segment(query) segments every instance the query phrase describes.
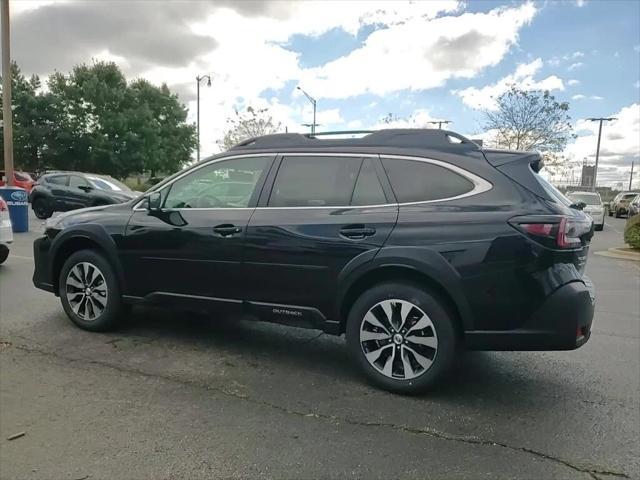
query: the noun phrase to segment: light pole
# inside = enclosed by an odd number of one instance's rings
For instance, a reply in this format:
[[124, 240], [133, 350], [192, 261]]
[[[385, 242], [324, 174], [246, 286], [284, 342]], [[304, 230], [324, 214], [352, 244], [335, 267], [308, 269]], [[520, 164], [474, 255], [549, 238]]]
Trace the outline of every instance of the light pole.
[[313, 107], [313, 122], [314, 123], [310, 124], [311, 128], [311, 134], [314, 135], [315, 133], [315, 127], [317, 126], [316, 119], [316, 110], [317, 104], [316, 100], [312, 97], [299, 86], [297, 86], [297, 89], [301, 91], [311, 103]]
[[588, 121], [595, 121], [599, 122], [599, 128], [597, 146], [595, 164], [594, 171], [594, 175], [592, 187], [592, 191], [596, 191], [596, 183], [598, 166], [599, 158], [599, 154], [601, 139], [602, 127], [604, 121], [612, 121], [618, 119], [614, 117], [605, 118], [601, 117], [599, 118], [587, 118]]
[[1, 2], [2, 52], [3, 114], [4, 167], [6, 178], [6, 184], [11, 187], [14, 183], [13, 152], [12, 106], [11, 81], [12, 80], [10, 56], [10, 28], [9, 5], [9, 0], [0, 0]]
[[632, 159], [630, 175], [629, 184], [629, 189], [627, 190], [631, 191], [632, 189], [632, 185], [634, 170], [634, 160]]
[[441, 120], [439, 121], [430, 121], [426, 123], [431, 124], [437, 124], [439, 129], [442, 129], [442, 125], [444, 124], [446, 125], [452, 123], [451, 121], [445, 120]]
[[200, 82], [206, 78], [207, 80], [207, 87], [211, 87], [211, 78], [209, 74], [205, 74], [207, 75], [196, 76], [197, 88], [197, 160], [200, 161]]

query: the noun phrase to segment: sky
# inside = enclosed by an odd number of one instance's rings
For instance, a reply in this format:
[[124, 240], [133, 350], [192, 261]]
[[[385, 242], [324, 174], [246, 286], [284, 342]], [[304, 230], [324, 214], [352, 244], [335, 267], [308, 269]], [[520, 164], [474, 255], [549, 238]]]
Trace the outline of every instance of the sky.
[[212, 86], [201, 85], [201, 149], [203, 156], [220, 151], [215, 142], [223, 136], [227, 118], [245, 107], [268, 108], [273, 117], [291, 132], [309, 130], [301, 124], [312, 122], [311, 104], [296, 87], [300, 86], [317, 100], [319, 131], [382, 128], [381, 119], [391, 113], [397, 127], [432, 127], [429, 121], [450, 120], [450, 129], [475, 138], [483, 138], [483, 110], [495, 108], [495, 98], [512, 85], [525, 89], [548, 89], [558, 100], [570, 102], [570, 112], [578, 137], [564, 152], [573, 161], [594, 163], [598, 125], [585, 119], [603, 116], [619, 119], [604, 126], [600, 156], [599, 185], [628, 185], [631, 162], [635, 158], [640, 188], [640, 1], [630, 0], [574, 0], [527, 2], [505, 1], [324, 1], [226, 0], [209, 1], [131, 0], [11, 0], [12, 56], [26, 74], [37, 74], [44, 78], [55, 71], [68, 72], [75, 64], [103, 60], [116, 61], [129, 79], [143, 77], [156, 84], [166, 83], [189, 108], [189, 121], [196, 121], [196, 75], [212, 74]]

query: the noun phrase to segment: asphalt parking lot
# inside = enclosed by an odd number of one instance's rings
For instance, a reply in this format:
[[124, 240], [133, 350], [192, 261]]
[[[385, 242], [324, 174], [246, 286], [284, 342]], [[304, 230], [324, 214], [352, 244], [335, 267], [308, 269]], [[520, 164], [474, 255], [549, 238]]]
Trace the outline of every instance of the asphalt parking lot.
[[[368, 386], [347, 355], [344, 340], [309, 331], [245, 321], [210, 319], [152, 309], [135, 309], [125, 325], [116, 333], [94, 334], [76, 329], [66, 318], [57, 298], [32, 287], [32, 242], [43, 228], [33, 218], [31, 233], [16, 235], [11, 255], [0, 271], [0, 477], [4, 479], [225, 478], [548, 478], [591, 479], [640, 478], [640, 263], [597, 256], [594, 252], [622, 244], [623, 219], [607, 218], [605, 230], [594, 237], [587, 271], [596, 286], [597, 304], [592, 338], [586, 346], [574, 352], [468, 353], [462, 355], [449, 379], [436, 390], [419, 397], [401, 397]], [[20, 431], [26, 434], [12, 441], [7, 438]]]

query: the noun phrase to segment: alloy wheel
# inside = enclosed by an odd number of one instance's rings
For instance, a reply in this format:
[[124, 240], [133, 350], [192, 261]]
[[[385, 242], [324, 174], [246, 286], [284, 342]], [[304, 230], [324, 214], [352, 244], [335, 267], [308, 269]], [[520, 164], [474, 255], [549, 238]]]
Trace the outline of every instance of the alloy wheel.
[[106, 307], [108, 294], [106, 281], [104, 276], [100, 269], [91, 263], [87, 262], [79, 262], [70, 269], [66, 279], [66, 294], [69, 305], [74, 313], [81, 319], [85, 321], [94, 321], [103, 313]]
[[429, 316], [413, 303], [398, 299], [388, 299], [375, 304], [365, 315], [360, 326], [360, 342], [362, 350], [369, 364], [379, 372], [388, 377], [399, 380], [409, 380], [418, 377], [426, 372], [434, 362], [437, 351], [438, 341], [435, 328]]

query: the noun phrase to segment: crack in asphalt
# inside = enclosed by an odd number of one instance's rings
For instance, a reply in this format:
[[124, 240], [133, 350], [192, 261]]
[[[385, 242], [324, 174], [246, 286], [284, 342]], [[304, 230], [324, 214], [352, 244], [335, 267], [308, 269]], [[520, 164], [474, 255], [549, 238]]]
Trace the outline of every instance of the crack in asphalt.
[[[163, 374], [147, 372], [134, 368], [121, 366], [98, 360], [82, 358], [74, 358], [33, 346], [12, 344], [8, 342], [13, 347], [24, 352], [50, 356], [71, 363], [83, 363], [112, 369], [123, 373], [140, 375], [145, 377], [162, 379], [171, 382], [201, 388], [235, 398], [243, 400], [288, 414], [306, 418], [315, 418], [336, 423], [344, 423], [348, 425], [381, 428], [388, 428], [417, 435], [424, 435], [443, 440], [480, 446], [499, 447], [512, 451], [526, 453], [541, 459], [553, 462], [564, 466], [574, 471], [585, 474], [596, 480], [601, 480], [597, 475], [603, 475], [627, 479], [632, 477], [623, 472], [596, 468], [583, 467], [572, 462], [531, 448], [515, 446], [500, 442], [469, 436], [451, 434], [428, 428], [413, 427], [403, 424], [397, 424], [389, 422], [370, 422], [318, 413], [297, 411], [224, 388]], [[4, 351], [9, 349], [4, 347]]]

